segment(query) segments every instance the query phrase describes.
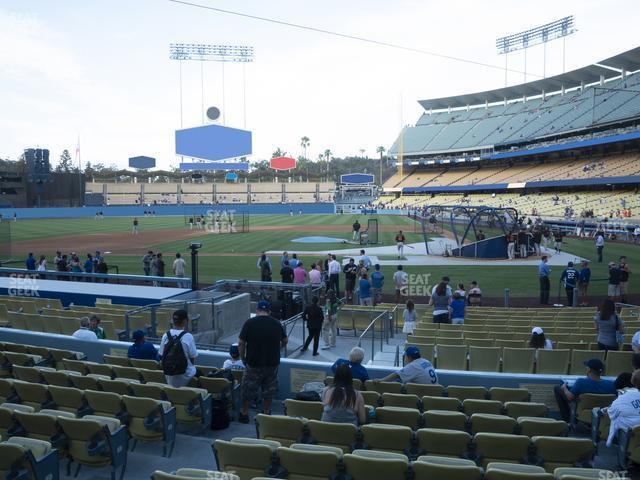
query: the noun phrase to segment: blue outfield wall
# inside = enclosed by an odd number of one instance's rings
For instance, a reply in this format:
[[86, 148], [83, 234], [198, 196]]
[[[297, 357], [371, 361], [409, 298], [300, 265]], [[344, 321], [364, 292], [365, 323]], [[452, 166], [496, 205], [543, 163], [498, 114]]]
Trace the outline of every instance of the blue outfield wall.
[[229, 210], [238, 213], [261, 214], [288, 214], [291, 210], [297, 215], [301, 209], [303, 214], [329, 214], [335, 211], [333, 203], [302, 203], [298, 204], [238, 204], [196, 205], [158, 205], [149, 207], [132, 205], [97, 207], [92, 206], [88, 207], [31, 208], [0, 208], [0, 213], [4, 219], [11, 219], [16, 212], [18, 219], [33, 218], [63, 218], [94, 217], [97, 211], [102, 211], [105, 217], [124, 217], [143, 216], [144, 210], [153, 210], [159, 216], [203, 215], [209, 210]]
[[[559, 417], [553, 394], [553, 387], [565, 381], [571, 385], [578, 376], [562, 375], [515, 374], [502, 373], [438, 370], [438, 383], [445, 386], [454, 385], [517, 388], [524, 388], [530, 391], [533, 402], [545, 403], [551, 409], [551, 416]], [[126, 351], [130, 343], [105, 340], [89, 342], [69, 336], [4, 328], [0, 328], [0, 341], [10, 342], [70, 350], [83, 352], [89, 361], [102, 362], [104, 354], [126, 355]], [[305, 382], [318, 381], [330, 373], [331, 363], [316, 361], [282, 359], [278, 374], [279, 380], [279, 388], [278, 399], [292, 398], [294, 388]], [[197, 365], [221, 367], [228, 354], [221, 352], [198, 350]], [[395, 369], [387, 367], [368, 367], [371, 378], [381, 378]]]

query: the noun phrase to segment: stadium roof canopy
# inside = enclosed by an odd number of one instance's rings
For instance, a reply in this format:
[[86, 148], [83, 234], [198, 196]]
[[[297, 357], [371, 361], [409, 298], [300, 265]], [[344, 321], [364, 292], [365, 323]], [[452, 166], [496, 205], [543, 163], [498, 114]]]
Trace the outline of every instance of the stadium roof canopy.
[[457, 108], [488, 103], [494, 103], [541, 95], [559, 91], [563, 89], [567, 90], [581, 86], [595, 83], [600, 81], [602, 76], [605, 80], [610, 78], [619, 77], [623, 71], [628, 72], [634, 72], [640, 69], [640, 46], [636, 48], [601, 61], [596, 64], [554, 76], [517, 85], [481, 92], [418, 101], [425, 110], [435, 110], [451, 108]]

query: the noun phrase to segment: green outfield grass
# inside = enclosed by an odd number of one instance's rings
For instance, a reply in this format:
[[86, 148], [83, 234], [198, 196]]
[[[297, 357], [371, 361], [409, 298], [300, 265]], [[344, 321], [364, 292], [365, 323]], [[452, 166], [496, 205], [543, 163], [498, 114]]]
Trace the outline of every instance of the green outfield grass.
[[[328, 236], [349, 240], [351, 225], [357, 217], [365, 227], [368, 217], [349, 215], [252, 215], [250, 219], [252, 231], [248, 233], [215, 235], [204, 233], [188, 238], [203, 242], [200, 258], [200, 281], [207, 283], [223, 278], [260, 279], [256, 265], [258, 253], [269, 250], [294, 252], [304, 250], [332, 250], [339, 255], [341, 249], [355, 247], [347, 244], [304, 244], [290, 242], [295, 238], [305, 236]], [[462, 282], [466, 285], [473, 280], [478, 281], [486, 297], [501, 297], [506, 287], [510, 289], [511, 295], [525, 297], [538, 296], [537, 267], [471, 266], [450, 266], [433, 267], [404, 267], [409, 274], [429, 274], [432, 283], [447, 274], [454, 283]], [[21, 220], [11, 224], [13, 242], [37, 239], [51, 239], [50, 246], [45, 252], [33, 252], [37, 255], [44, 254], [51, 260], [56, 249], [65, 250], [64, 242], [56, 242], [56, 236], [119, 233], [130, 239], [131, 218], [106, 218], [99, 222], [89, 218]], [[186, 230], [183, 217], [139, 218], [142, 232], [159, 231], [158, 238], [154, 237], [148, 248], [164, 253], [168, 266], [167, 273], [175, 251], [188, 255], [188, 240], [162, 241], [162, 230]], [[391, 230], [378, 233], [383, 245], [394, 245], [395, 229], [403, 229], [409, 242], [422, 242], [422, 234], [407, 217], [382, 215], [377, 217], [381, 229]], [[640, 263], [640, 248], [631, 245], [608, 243], [605, 248], [605, 263], [591, 263], [594, 279], [606, 279], [608, 261], [617, 260], [620, 255], [626, 255], [632, 268]], [[141, 255], [122, 255], [115, 251], [106, 257], [108, 265], [118, 265], [120, 273], [142, 273]], [[595, 260], [595, 246], [593, 241], [566, 238], [565, 252]], [[383, 270], [388, 278], [384, 290], [390, 294], [393, 290], [391, 279], [395, 266], [385, 266]], [[552, 296], [556, 294], [561, 268], [552, 266]], [[640, 292], [640, 274], [631, 274], [630, 289], [631, 294]], [[591, 290], [592, 294], [606, 294], [606, 281], [594, 282]], [[307, 267], [323, 256], [299, 256]], [[27, 252], [17, 251], [14, 246], [12, 254], [15, 259], [25, 258]], [[282, 229], [259, 231], [261, 227], [281, 227]], [[279, 256], [271, 256], [274, 266], [279, 265]], [[291, 231], [290, 227], [301, 227]], [[88, 252], [77, 252], [83, 256]], [[392, 257], [380, 256], [385, 260]]]

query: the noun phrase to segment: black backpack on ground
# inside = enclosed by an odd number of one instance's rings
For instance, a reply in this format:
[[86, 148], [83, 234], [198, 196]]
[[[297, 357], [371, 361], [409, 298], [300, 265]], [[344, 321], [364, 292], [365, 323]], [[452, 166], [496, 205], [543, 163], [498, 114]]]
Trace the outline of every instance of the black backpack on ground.
[[220, 430], [228, 428], [230, 424], [229, 405], [229, 401], [226, 395], [223, 395], [219, 398], [212, 398], [212, 405], [211, 428], [214, 430]]
[[164, 349], [161, 361], [162, 368], [165, 375], [171, 376], [184, 374], [188, 368], [188, 363], [181, 340], [181, 338], [188, 332], [184, 331], [174, 338], [170, 332], [166, 332], [167, 338], [167, 343]]

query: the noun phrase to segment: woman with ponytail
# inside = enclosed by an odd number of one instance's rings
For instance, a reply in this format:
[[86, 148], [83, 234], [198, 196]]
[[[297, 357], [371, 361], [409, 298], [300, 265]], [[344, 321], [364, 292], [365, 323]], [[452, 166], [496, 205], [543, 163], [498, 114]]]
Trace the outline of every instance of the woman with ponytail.
[[321, 421], [337, 423], [350, 423], [356, 425], [365, 423], [366, 419], [366, 414], [364, 400], [360, 392], [353, 389], [353, 381], [351, 369], [348, 364], [342, 364], [337, 366], [334, 378], [334, 385], [324, 389], [322, 399], [324, 409]]

